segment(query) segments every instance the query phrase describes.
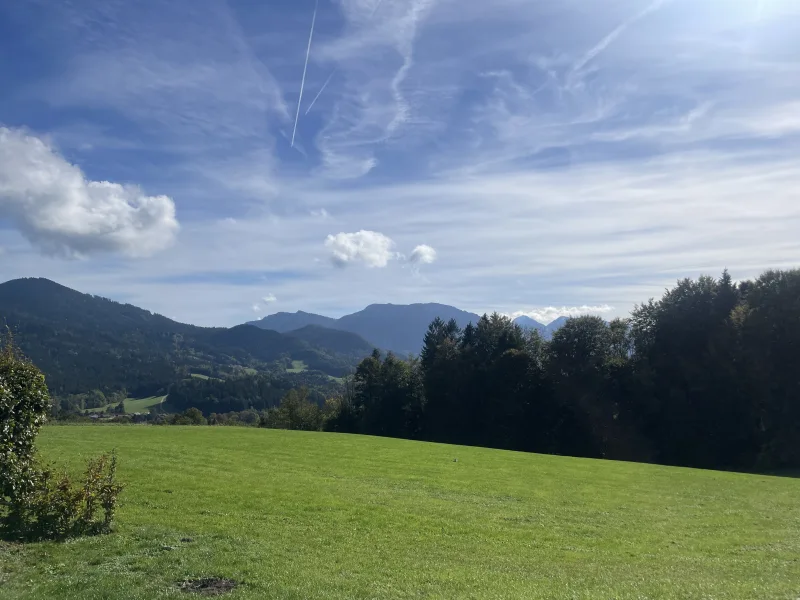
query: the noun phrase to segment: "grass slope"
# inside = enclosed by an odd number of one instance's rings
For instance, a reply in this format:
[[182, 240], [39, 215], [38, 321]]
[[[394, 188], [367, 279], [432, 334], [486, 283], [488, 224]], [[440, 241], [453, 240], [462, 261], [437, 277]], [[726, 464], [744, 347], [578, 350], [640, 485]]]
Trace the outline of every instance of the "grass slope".
[[[141, 398], [129, 398], [125, 400], [125, 410], [126, 414], [143, 413], [149, 412], [151, 408], [162, 403], [167, 396], [151, 396], [153, 397]], [[91, 409], [87, 409], [87, 413], [100, 412], [105, 412], [108, 406], [112, 408], [116, 407], [118, 403], [114, 403], [103, 407]]]
[[79, 466], [86, 457], [116, 446], [121, 459], [120, 478], [127, 484], [116, 534], [61, 543], [46, 543], [0, 549], [0, 597], [8, 600], [20, 598], [186, 598], [174, 585], [186, 577], [223, 576], [244, 582], [230, 598], [333, 599], [445, 598], [450, 599], [796, 599], [800, 593], [800, 480], [536, 455], [345, 435], [225, 428], [66, 426], [44, 428], [39, 440], [44, 455]]

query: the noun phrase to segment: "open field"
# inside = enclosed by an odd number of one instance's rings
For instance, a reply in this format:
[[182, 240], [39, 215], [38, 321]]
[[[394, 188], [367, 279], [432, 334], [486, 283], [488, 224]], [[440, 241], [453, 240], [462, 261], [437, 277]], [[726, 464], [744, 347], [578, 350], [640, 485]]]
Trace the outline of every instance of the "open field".
[[526, 454], [358, 436], [216, 427], [95, 426], [46, 427], [39, 439], [44, 456], [79, 467], [87, 456], [116, 447], [120, 457], [120, 479], [127, 484], [115, 534], [108, 536], [0, 549], [0, 597], [6, 600], [21, 598], [189, 598], [175, 586], [187, 577], [222, 576], [242, 582], [230, 598], [349, 599], [445, 598], [450, 599], [796, 599], [800, 594], [800, 480]]
[[[141, 413], [149, 412], [151, 408], [162, 403], [167, 396], [152, 396], [154, 397], [142, 398], [127, 398], [125, 401], [125, 408], [126, 414]], [[87, 409], [87, 413], [100, 412], [105, 412], [108, 407], [99, 407], [101, 408]], [[117, 406], [118, 403], [113, 403], [109, 405], [113, 408]]]
[[294, 360], [292, 362], [292, 367], [286, 370], [287, 372], [292, 373], [299, 373], [303, 372], [307, 370], [307, 365], [304, 361]]

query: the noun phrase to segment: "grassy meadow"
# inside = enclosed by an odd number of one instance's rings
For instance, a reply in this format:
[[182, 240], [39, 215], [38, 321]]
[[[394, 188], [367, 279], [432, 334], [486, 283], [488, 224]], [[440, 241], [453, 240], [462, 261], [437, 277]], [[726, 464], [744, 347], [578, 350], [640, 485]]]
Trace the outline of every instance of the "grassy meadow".
[[220, 427], [88, 426], [46, 426], [38, 440], [43, 455], [78, 469], [89, 456], [117, 447], [120, 460], [119, 478], [126, 484], [115, 534], [54, 543], [0, 546], [0, 599], [31, 598], [188, 598], [176, 585], [187, 578], [216, 576], [242, 582], [228, 597], [246, 599], [597, 599], [797, 599], [800, 595], [800, 480], [795, 479], [536, 455], [357, 436]]
[[[125, 401], [125, 414], [144, 413], [150, 412], [150, 409], [164, 402], [166, 396], [151, 396], [153, 397], [141, 398], [127, 398]], [[105, 412], [108, 407], [115, 408], [119, 403], [112, 403], [110, 405], [98, 408], [91, 409], [87, 409], [87, 413], [100, 412]]]

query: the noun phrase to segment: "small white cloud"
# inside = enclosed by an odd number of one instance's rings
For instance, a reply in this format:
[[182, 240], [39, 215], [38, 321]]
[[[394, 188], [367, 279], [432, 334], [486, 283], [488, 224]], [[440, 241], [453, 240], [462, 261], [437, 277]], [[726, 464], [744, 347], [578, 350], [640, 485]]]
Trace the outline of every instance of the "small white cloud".
[[335, 265], [342, 267], [355, 262], [363, 262], [368, 268], [381, 268], [386, 267], [389, 261], [398, 257], [393, 250], [395, 244], [390, 238], [379, 232], [362, 230], [355, 233], [340, 233], [328, 236], [324, 244], [331, 254], [331, 259]]
[[411, 253], [409, 260], [412, 264], [431, 264], [437, 260], [437, 253], [435, 249], [430, 246], [422, 244], [424, 245], [418, 245]]
[[263, 309], [262, 308], [259, 304], [255, 303], [256, 304], [253, 304], [251, 308], [252, 308], [253, 312], [258, 313], [262, 312]]
[[179, 228], [173, 200], [166, 196], [147, 196], [136, 186], [87, 180], [81, 170], [68, 162], [43, 140], [19, 130], [0, 127], [0, 216], [8, 219], [36, 246], [48, 253], [77, 257], [100, 252], [119, 252], [132, 256], [147, 256], [165, 248], [172, 243]]
[[609, 305], [591, 306], [584, 305], [569, 307], [565, 306], [559, 307], [546, 307], [524, 311], [518, 311], [508, 315], [513, 319], [522, 316], [526, 316], [533, 319], [542, 324], [547, 324], [562, 316], [569, 317], [574, 317], [582, 315], [602, 315], [610, 312], [615, 309]]
[[327, 219], [331, 216], [325, 208], [321, 208], [319, 209], [315, 209], [310, 211], [311, 216], [315, 218], [322, 219]]
[[263, 299], [260, 300], [266, 305], [268, 305], [277, 302], [277, 299], [275, 295], [271, 293], [261, 298]]

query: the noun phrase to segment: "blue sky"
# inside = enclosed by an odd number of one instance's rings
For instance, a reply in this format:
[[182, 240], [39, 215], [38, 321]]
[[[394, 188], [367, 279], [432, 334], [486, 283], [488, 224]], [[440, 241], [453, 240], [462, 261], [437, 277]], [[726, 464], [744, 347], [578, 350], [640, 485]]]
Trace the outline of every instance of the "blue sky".
[[735, 278], [753, 277], [766, 268], [797, 266], [800, 255], [800, 2], [791, 0], [319, 0], [309, 49], [314, 1], [176, 0], [172, 2], [107, 0], [0, 2], [0, 280], [35, 275], [203, 325], [230, 325], [280, 310], [304, 310], [337, 316], [376, 302], [445, 302], [465, 309], [530, 315], [545, 322], [561, 314], [623, 315], [679, 278], [730, 269]]

